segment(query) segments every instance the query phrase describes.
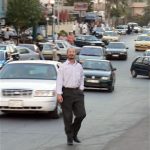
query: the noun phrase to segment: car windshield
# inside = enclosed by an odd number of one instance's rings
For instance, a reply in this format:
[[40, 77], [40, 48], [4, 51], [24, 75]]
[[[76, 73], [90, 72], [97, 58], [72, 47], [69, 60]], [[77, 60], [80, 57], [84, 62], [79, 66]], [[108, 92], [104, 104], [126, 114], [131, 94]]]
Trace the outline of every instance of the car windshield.
[[99, 39], [94, 36], [86, 36], [84, 37], [86, 41], [98, 41]]
[[117, 33], [115, 32], [106, 32], [105, 31], [104, 36], [117, 36]]
[[83, 69], [96, 70], [110, 71], [111, 67], [110, 69], [110, 65], [109, 62], [105, 62], [104, 60], [104, 62], [100, 61], [87, 61], [83, 62], [82, 66], [83, 64]]
[[125, 45], [122, 43], [109, 43], [108, 47], [107, 48], [120, 49], [125, 49]]
[[0, 50], [6, 50], [6, 46], [0, 45]]
[[150, 36], [138, 36], [137, 41], [150, 41]]
[[14, 64], [16, 63], [12, 64], [7, 64], [1, 71], [0, 75], [0, 79], [30, 79], [47, 80], [56, 80], [56, 71], [54, 66], [49, 64], [41, 64], [35, 63], [37, 64], [31, 63], [18, 63]]
[[103, 53], [102, 48], [95, 48], [85, 47], [80, 51], [79, 55], [93, 56], [99, 56], [103, 55]]
[[5, 53], [2, 51], [0, 51], [0, 61], [5, 60]]
[[96, 28], [96, 30], [94, 31], [103, 32], [105, 31], [101, 28]]

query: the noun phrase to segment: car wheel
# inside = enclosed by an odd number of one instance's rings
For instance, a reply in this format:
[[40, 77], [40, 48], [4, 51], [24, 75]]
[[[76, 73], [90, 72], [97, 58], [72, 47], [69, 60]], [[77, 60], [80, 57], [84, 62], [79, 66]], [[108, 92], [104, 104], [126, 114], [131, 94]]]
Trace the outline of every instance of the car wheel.
[[57, 104], [57, 105], [54, 111], [51, 112], [51, 116], [53, 119], [57, 119], [60, 118], [61, 114], [62, 113], [60, 104]]
[[108, 88], [108, 92], [113, 92], [114, 90], [114, 86], [112, 84], [112, 86]]
[[132, 77], [135, 78], [137, 77], [137, 74], [135, 70], [132, 70], [131, 73]]

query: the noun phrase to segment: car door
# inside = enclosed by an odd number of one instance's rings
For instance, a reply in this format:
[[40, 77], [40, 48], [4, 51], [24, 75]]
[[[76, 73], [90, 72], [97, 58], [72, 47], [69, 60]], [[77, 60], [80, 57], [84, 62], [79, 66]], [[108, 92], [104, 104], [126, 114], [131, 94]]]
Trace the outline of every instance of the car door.
[[19, 56], [20, 56], [20, 60], [27, 60], [31, 59], [31, 55], [28, 49], [24, 48], [20, 48], [19, 50], [18, 48]]
[[144, 66], [142, 68], [143, 72], [142, 70], [143, 75], [147, 75], [145, 76], [149, 75], [150, 69], [150, 59], [147, 57], [146, 56], [143, 60], [142, 66]]

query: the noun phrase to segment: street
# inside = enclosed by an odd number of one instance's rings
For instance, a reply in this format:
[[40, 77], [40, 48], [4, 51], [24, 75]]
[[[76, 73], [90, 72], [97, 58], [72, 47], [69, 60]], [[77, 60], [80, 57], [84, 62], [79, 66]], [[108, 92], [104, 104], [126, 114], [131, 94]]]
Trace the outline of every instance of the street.
[[[6, 115], [0, 112], [0, 150], [110, 150], [118, 150], [116, 149], [111, 149], [111, 145], [113, 145], [113, 140], [114, 140], [128, 132], [132, 128], [136, 127], [144, 118], [149, 119], [149, 113], [150, 87], [149, 78], [145, 77], [141, 77], [133, 78], [130, 73], [130, 67], [132, 62], [138, 55], [142, 55], [143, 52], [135, 52], [134, 47], [134, 40], [136, 39], [137, 34], [131, 35], [123, 35], [120, 41], [124, 41], [129, 48], [128, 51], [128, 60], [112, 60], [112, 64], [116, 69], [116, 81], [115, 88], [114, 92], [110, 93], [99, 89], [95, 90], [85, 90], [85, 101], [87, 116], [83, 122], [81, 129], [79, 133], [79, 137], [83, 143], [79, 144], [75, 144], [71, 146], [66, 145], [66, 136], [64, 132], [64, 126], [62, 117], [57, 120], [48, 118], [42, 114], [28, 114]], [[145, 139], [149, 140], [148, 139], [148, 134]], [[130, 150], [129, 148], [125, 149], [122, 150]], [[148, 121], [145, 122], [148, 124]]]

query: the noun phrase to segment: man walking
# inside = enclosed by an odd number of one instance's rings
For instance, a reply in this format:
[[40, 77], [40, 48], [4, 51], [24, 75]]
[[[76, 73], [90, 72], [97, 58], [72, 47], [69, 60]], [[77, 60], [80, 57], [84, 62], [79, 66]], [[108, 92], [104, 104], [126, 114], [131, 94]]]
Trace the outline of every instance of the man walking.
[[64, 122], [65, 128], [65, 132], [67, 136], [67, 144], [69, 145], [73, 145], [73, 141], [79, 143], [80, 143], [80, 141], [77, 136], [78, 133], [81, 126], [82, 121], [85, 117], [86, 115], [84, 103], [84, 94], [83, 92], [84, 88], [84, 84], [83, 69], [82, 67], [75, 59], [76, 54], [75, 49], [71, 48], [70, 47], [67, 51], [67, 61], [63, 63], [59, 70], [57, 78], [57, 98], [59, 103], [61, 103], [63, 115]]

